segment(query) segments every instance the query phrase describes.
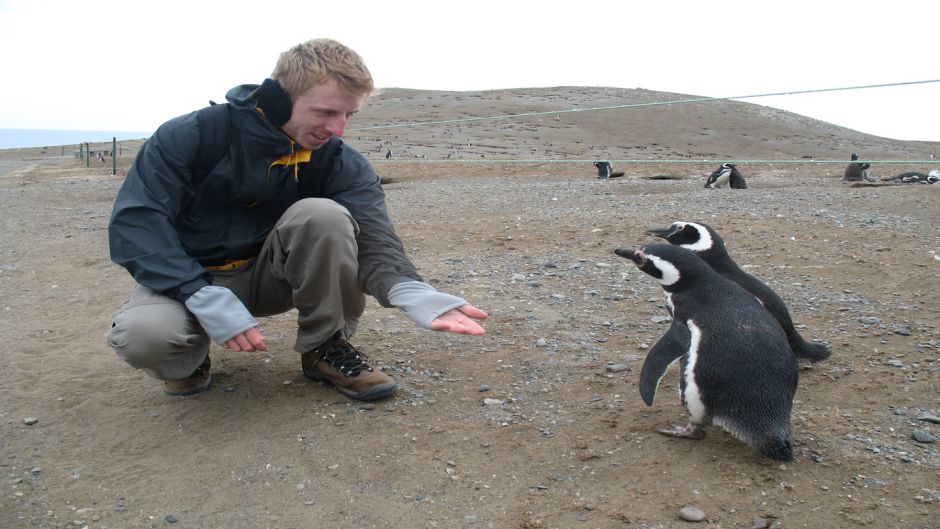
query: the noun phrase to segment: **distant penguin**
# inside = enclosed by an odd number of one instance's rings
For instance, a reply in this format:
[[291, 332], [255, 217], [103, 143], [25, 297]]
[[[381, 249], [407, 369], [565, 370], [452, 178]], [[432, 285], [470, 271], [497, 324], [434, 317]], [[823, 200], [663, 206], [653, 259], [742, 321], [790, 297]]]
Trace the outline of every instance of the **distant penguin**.
[[862, 163], [855, 162], [859, 159], [857, 153], [852, 153], [851, 156], [852, 163], [848, 164], [844, 172], [843, 181], [872, 181], [867, 171], [870, 167], [870, 163], [866, 162]]
[[777, 320], [785, 332], [791, 348], [796, 357], [814, 362], [824, 360], [832, 354], [827, 345], [805, 341], [795, 327], [785, 303], [770, 287], [756, 277], [742, 270], [730, 256], [722, 239], [714, 229], [704, 223], [682, 222], [674, 222], [669, 228], [647, 230], [647, 234], [661, 238], [672, 244], [692, 251], [722, 276], [733, 281], [755, 296], [761, 303]]
[[620, 177], [624, 175], [624, 172], [613, 172], [611, 163], [607, 161], [598, 161], [593, 163], [593, 166], [597, 168], [598, 172], [597, 179], [606, 179]]
[[743, 176], [737, 169], [735, 164], [731, 163], [722, 163], [720, 167], [709, 175], [705, 184], [705, 188], [719, 188], [730, 182], [731, 189], [747, 189], [747, 185]]
[[770, 313], [763, 309], [757, 299], [735, 283], [721, 276], [689, 250], [666, 244], [649, 244], [636, 249], [616, 249], [615, 253], [634, 262], [639, 269], [658, 280], [664, 290], [673, 320], [669, 329], [646, 356], [640, 375], [640, 393], [646, 405], [652, 405], [658, 384], [670, 365], [681, 358], [680, 394], [682, 402], [691, 417], [688, 426], [659, 430], [662, 434], [697, 439], [704, 437], [704, 425], [715, 424], [769, 458], [781, 461], [793, 460], [791, 410], [798, 381], [798, 368], [783, 331]]
[[894, 177], [887, 178], [883, 178], [884, 181], [892, 181], [900, 183], [923, 184], [933, 184], [940, 181], [940, 170], [934, 170], [927, 174], [914, 171], [902, 173]]

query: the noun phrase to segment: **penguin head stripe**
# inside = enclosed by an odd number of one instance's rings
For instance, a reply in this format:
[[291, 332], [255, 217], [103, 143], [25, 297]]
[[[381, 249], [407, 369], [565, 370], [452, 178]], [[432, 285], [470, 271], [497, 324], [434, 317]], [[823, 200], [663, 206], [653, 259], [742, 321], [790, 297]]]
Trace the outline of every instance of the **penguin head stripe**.
[[664, 259], [654, 255], [648, 255], [644, 254], [640, 251], [642, 257], [651, 261], [660, 273], [662, 277], [656, 278], [662, 286], [669, 286], [674, 284], [680, 280], [680, 272], [672, 263]]
[[680, 246], [694, 252], [699, 252], [708, 250], [712, 248], [714, 244], [714, 242], [708, 229], [704, 226], [700, 224], [688, 222], [675, 223], [681, 225], [681, 228], [687, 229], [690, 227], [698, 231], [698, 238], [695, 242], [681, 245]]

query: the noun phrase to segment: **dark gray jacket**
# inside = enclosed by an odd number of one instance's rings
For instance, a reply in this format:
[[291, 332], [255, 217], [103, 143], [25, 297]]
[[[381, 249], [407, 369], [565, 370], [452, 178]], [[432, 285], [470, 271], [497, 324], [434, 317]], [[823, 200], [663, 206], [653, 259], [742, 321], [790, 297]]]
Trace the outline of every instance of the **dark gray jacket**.
[[[227, 153], [204, 178], [195, 174], [192, 167], [196, 159], [200, 131], [195, 111], [164, 123], [141, 148], [116, 198], [109, 227], [111, 260], [127, 269], [138, 283], [182, 302], [213, 279], [206, 267], [256, 256], [276, 221], [289, 206], [301, 198], [295, 174], [302, 166], [271, 164], [294, 151], [295, 143], [258, 110], [258, 85], [241, 85], [228, 91], [230, 129]], [[380, 180], [365, 157], [345, 143], [341, 145], [322, 198], [330, 198], [348, 209], [359, 225], [359, 288], [388, 308], [388, 291], [394, 284], [422, 279], [406, 255], [388, 214]]]

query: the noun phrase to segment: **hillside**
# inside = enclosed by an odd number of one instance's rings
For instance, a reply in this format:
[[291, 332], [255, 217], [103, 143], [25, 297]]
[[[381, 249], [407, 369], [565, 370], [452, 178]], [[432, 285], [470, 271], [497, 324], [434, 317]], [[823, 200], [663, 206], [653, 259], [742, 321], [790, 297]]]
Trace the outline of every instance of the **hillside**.
[[[572, 158], [577, 159], [722, 159], [847, 160], [853, 151], [871, 160], [903, 159], [922, 160], [940, 148], [939, 143], [902, 141], [873, 136], [789, 112], [752, 103], [722, 100], [666, 105], [657, 103], [697, 99], [697, 96], [639, 89], [584, 87], [556, 87], [468, 92], [442, 92], [392, 88], [384, 89], [368, 101], [347, 132], [347, 140], [374, 156], [384, 155], [389, 148], [402, 157], [426, 157], [430, 159], [478, 159], [484, 157], [512, 159]], [[405, 124], [549, 112], [554, 114], [400, 127]], [[652, 106], [573, 112], [565, 111], [656, 103]]]

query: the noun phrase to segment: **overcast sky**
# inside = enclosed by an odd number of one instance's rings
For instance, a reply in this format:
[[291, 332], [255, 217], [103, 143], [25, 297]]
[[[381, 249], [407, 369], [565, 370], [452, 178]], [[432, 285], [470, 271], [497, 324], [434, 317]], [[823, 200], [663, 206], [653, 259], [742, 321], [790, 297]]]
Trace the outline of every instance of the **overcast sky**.
[[[0, 92], [0, 128], [151, 131], [167, 119], [222, 99], [232, 85], [260, 82], [271, 73], [279, 52], [312, 37], [333, 37], [363, 55], [379, 87], [462, 90], [560, 86], [599, 86], [646, 89], [712, 97], [722, 97], [940, 79], [940, 47], [936, 34], [940, 2], [917, 0], [870, 1], [866, 0], [710, 1], [591, 1], [558, 2], [501, 0], [263, 1], [166, 0], [145, 2], [98, 0], [0, 0]], [[742, 100], [780, 108], [872, 134], [898, 139], [940, 141], [940, 82], [915, 85]], [[617, 114], [629, 120], [629, 109]]]

